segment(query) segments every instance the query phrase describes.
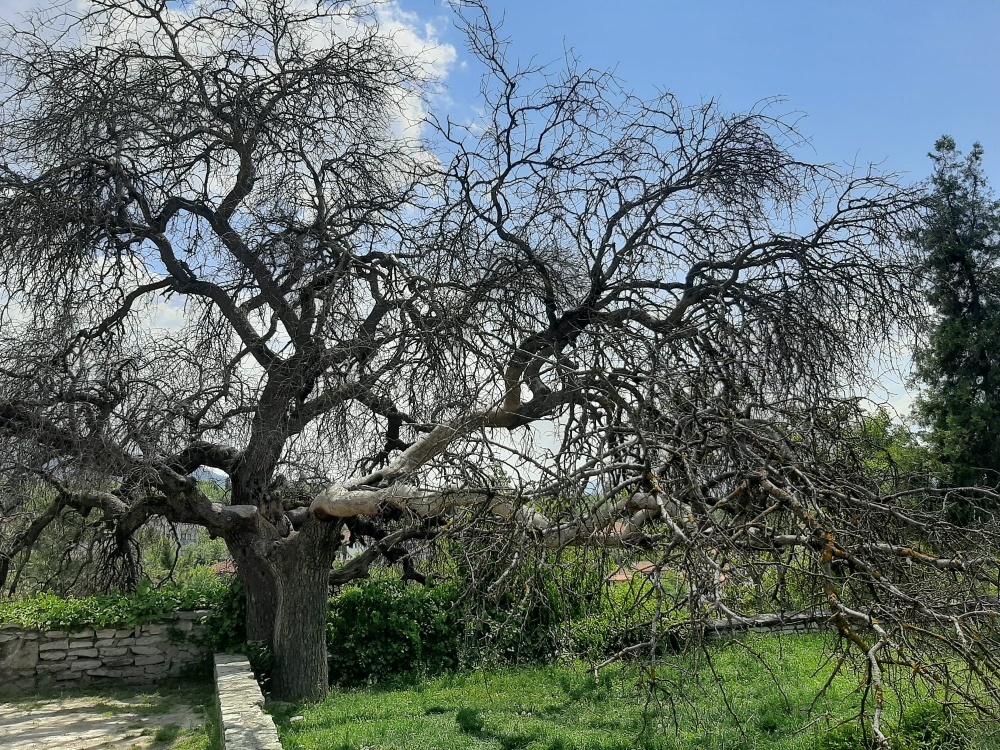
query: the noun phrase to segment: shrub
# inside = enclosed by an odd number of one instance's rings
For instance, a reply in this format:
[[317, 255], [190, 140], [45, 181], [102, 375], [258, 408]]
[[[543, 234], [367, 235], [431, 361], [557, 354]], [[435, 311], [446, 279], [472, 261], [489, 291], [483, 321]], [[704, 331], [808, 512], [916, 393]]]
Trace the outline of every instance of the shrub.
[[910, 707], [905, 711], [901, 719], [899, 734], [893, 743], [893, 750], [962, 750], [967, 747], [970, 722], [968, 714], [960, 708], [931, 701], [926, 701]]
[[567, 622], [585, 619], [593, 591], [601, 582], [594, 566], [583, 563], [571, 566], [564, 559], [562, 565], [526, 567], [509, 576], [506, 581], [506, 593], [495, 597], [489, 593], [494, 581], [487, 577], [479, 577], [477, 587], [467, 587], [462, 600], [466, 643], [475, 646], [476, 656], [490, 658], [509, 664], [546, 661], [566, 651], [576, 629], [567, 630]]
[[[633, 581], [607, 587], [596, 604], [589, 613], [573, 622], [570, 633], [570, 647], [574, 653], [593, 658], [614, 654], [635, 642], [636, 634], [648, 632], [656, 612], [656, 601], [653, 595], [653, 586], [647, 579], [638, 577]], [[662, 620], [661, 629], [670, 624]]]
[[328, 645], [331, 682], [348, 685], [377, 682], [396, 675], [415, 672], [431, 673], [456, 668], [458, 664], [460, 629], [456, 606], [457, 589], [451, 585], [427, 586], [408, 586], [398, 579], [366, 582], [346, 590], [331, 600], [328, 624]]
[[205, 618], [201, 636], [195, 641], [206, 650], [213, 652], [237, 652], [246, 653], [246, 603], [245, 592], [242, 583], [237, 580], [227, 586], [220, 587], [213, 601], [210, 614]]
[[172, 586], [154, 590], [147, 584], [143, 584], [133, 596], [117, 593], [84, 598], [61, 598], [51, 594], [43, 594], [15, 603], [0, 605], [0, 622], [16, 624], [26, 629], [47, 630], [80, 630], [86, 628], [129, 627], [164, 619], [177, 610], [210, 609], [216, 610], [228, 595], [226, 587], [221, 586], [182, 589]]

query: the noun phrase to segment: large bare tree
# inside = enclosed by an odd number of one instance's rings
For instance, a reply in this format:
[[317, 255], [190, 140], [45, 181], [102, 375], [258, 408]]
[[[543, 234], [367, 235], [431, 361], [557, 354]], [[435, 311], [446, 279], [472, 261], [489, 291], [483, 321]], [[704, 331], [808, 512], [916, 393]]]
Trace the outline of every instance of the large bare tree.
[[[6, 28], [0, 59], [0, 294], [5, 305], [0, 342], [0, 453], [9, 522], [1, 536], [0, 579], [12, 587], [34, 544], [63, 513], [94, 513], [105, 543], [105, 567], [120, 580], [137, 576], [130, 538], [154, 516], [203, 526], [228, 543], [247, 589], [249, 636], [273, 645], [276, 697], [317, 696], [328, 686], [324, 631], [331, 568], [345, 525], [374, 544], [336, 580], [359, 574], [379, 555], [409, 564], [404, 542], [487, 533], [499, 544], [478, 546], [498, 585], [537, 551], [584, 545], [640, 550], [661, 571], [683, 572], [683, 585], [661, 591], [661, 611], [688, 634], [761, 623], [769, 610], [747, 605], [747, 591], [768, 592], [780, 612], [791, 584], [799, 594], [797, 618], [835, 627], [865, 662], [880, 737], [883, 674], [901, 667], [936, 680], [947, 665], [926, 655], [940, 648], [974, 666], [973, 701], [995, 690], [996, 547], [993, 526], [958, 530], [944, 521], [953, 494], [902, 488], [863, 447], [863, 415], [849, 396], [864, 385], [873, 358], [913, 311], [899, 230], [911, 220], [918, 195], [874, 170], [842, 170], [800, 161], [800, 138], [770, 105], [733, 116], [708, 103], [687, 110], [667, 94], [648, 102], [633, 98], [611, 76], [569, 64], [559, 71], [512, 66], [483, 6], [463, 2], [455, 16], [483, 70], [483, 118], [465, 126], [429, 116], [418, 139], [404, 115], [433, 102], [433, 69], [379, 22], [379, 6], [370, 3], [214, 0], [177, 7], [148, 0], [103, 0]], [[211, 503], [195, 479], [206, 468], [229, 477], [230, 503]], [[654, 654], [667, 629], [637, 634], [631, 652]], [[173, 327], [156, 327], [165, 310], [184, 313]]]

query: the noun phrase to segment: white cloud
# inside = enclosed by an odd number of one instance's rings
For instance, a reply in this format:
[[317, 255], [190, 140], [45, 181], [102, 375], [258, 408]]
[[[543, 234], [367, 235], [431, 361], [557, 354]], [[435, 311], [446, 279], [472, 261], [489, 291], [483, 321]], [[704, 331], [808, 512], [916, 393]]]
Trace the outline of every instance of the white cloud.
[[[433, 81], [443, 83], [457, 59], [457, 53], [454, 47], [441, 41], [434, 23], [422, 22], [416, 14], [402, 9], [397, 2], [392, 1], [380, 6], [377, 15], [380, 30], [393, 38], [403, 53], [419, 61], [425, 72]], [[405, 139], [417, 138], [421, 135], [426, 115], [423, 102], [416, 94], [406, 94], [400, 100], [400, 118], [395, 128], [397, 135]], [[442, 88], [434, 92], [440, 97], [445, 95]]]
[[908, 418], [916, 393], [906, 386], [912, 371], [911, 351], [898, 343], [890, 354], [883, 352], [881, 357], [873, 358], [869, 363], [870, 376], [866, 393], [856, 393], [872, 402], [869, 408], [873, 411], [878, 408], [887, 409], [893, 418], [901, 422]]

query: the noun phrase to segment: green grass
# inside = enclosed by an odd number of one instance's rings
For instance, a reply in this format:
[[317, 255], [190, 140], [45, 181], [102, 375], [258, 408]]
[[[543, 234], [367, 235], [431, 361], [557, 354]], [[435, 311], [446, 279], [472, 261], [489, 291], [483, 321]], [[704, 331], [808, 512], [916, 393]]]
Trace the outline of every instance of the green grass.
[[[654, 702], [642, 681], [652, 676], [614, 667], [605, 671], [597, 682], [582, 664], [554, 667], [537, 667], [487, 673], [462, 673], [427, 680], [406, 688], [373, 688], [334, 692], [321, 704], [284, 707], [275, 715], [285, 750], [432, 750], [675, 750], [693, 748], [717, 750], [814, 750], [837, 740], [836, 750], [859, 750], [863, 745], [838, 725], [857, 712], [860, 702], [856, 676], [846, 667], [834, 681], [825, 698], [813, 701], [832, 671], [821, 636], [751, 637], [712, 648], [712, 669], [701, 655], [689, 655], [659, 666], [654, 677], [658, 688]], [[980, 722], [960, 742], [964, 750], [1000, 749], [1000, 735], [990, 736], [991, 725]], [[897, 724], [901, 706], [919, 702], [921, 697], [911, 692], [892, 696], [891, 721]], [[905, 750], [931, 750], [933, 746], [913, 738]], [[293, 714], [301, 714], [305, 721], [289, 722]]]

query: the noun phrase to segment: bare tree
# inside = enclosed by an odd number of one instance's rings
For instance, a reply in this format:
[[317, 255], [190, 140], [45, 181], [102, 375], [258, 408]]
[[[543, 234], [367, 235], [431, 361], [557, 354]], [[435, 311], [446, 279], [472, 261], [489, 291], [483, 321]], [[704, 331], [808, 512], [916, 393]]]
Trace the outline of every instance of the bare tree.
[[[944, 648], [975, 667], [971, 701], [995, 692], [996, 529], [955, 529], [941, 515], [957, 494], [895, 489], [856, 448], [859, 410], [849, 391], [863, 383], [870, 359], [911, 313], [907, 259], [897, 239], [920, 196], [874, 170], [848, 171], [802, 162], [796, 130], [767, 106], [732, 116], [709, 104], [686, 110], [669, 95], [643, 102], [624, 92], [613, 77], [568, 63], [564, 71], [512, 67], [483, 7], [465, 2], [455, 12], [484, 71], [483, 119], [470, 127], [432, 118], [419, 142], [400, 125], [400, 113], [431, 90], [432, 71], [377, 24], [377, 7], [352, 1], [311, 5], [214, 0], [177, 12], [158, 2], [110, 0], [6, 32], [0, 123], [0, 283], [8, 305], [0, 342], [0, 454], [9, 488], [42, 481], [51, 493], [5, 537], [0, 580], [23, 564], [46, 525], [64, 513], [97, 511], [114, 574], [134, 577], [128, 539], [153, 516], [202, 525], [229, 544], [248, 594], [250, 636], [273, 644], [275, 695], [283, 698], [321, 695], [327, 684], [324, 631], [331, 566], [344, 526], [378, 543], [336, 580], [362, 573], [376, 556], [407, 563], [406, 541], [489, 533], [504, 543], [480, 559], [499, 570], [493, 590], [536, 554], [574, 544], [640, 550], [662, 570], [684, 571], [684, 586], [662, 597], [662, 610], [689, 635], [779, 618], [790, 581], [809, 595], [795, 616], [836, 627], [868, 664], [876, 733], [881, 737], [882, 679], [897, 666], [936, 679], [929, 651]], [[229, 476], [231, 504], [211, 504], [192, 475], [207, 468]], [[149, 326], [149, 304], [183, 302], [184, 324], [165, 330]], [[668, 631], [654, 623], [652, 633], [637, 633], [630, 653], [654, 654]], [[747, 590], [770, 591], [779, 614], [743, 606]]]

